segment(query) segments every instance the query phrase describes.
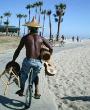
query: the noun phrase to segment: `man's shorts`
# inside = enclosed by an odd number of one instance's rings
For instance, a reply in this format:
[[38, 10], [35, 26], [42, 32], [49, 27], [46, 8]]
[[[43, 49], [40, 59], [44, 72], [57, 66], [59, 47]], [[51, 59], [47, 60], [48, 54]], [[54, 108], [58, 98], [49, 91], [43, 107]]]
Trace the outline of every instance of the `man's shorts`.
[[42, 66], [42, 65], [41, 61], [38, 59], [26, 58], [23, 60], [22, 67], [20, 73], [21, 79], [22, 81], [21, 82], [24, 87], [25, 82], [28, 77], [28, 73], [30, 72], [30, 68], [33, 68], [33, 72], [32, 81], [34, 81], [34, 80], [38, 74], [38, 72], [39, 74]]

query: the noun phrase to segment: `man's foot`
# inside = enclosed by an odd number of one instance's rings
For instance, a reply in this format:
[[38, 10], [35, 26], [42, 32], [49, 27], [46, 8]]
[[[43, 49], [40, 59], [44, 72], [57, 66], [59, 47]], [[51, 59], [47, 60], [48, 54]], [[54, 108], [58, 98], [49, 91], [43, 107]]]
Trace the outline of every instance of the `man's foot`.
[[19, 90], [15, 93], [18, 94], [20, 96], [25, 96], [23, 94], [23, 90], [19, 89], [21, 90]]
[[36, 99], [40, 99], [41, 94], [34, 94], [34, 98]]

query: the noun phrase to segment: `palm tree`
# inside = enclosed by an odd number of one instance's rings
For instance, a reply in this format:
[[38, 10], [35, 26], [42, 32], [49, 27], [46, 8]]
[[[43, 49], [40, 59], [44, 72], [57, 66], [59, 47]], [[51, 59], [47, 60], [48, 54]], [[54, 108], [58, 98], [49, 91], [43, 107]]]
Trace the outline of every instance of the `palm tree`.
[[40, 16], [42, 8], [43, 2], [41, 1], [38, 2], [39, 8], [39, 17], [38, 21], [40, 24]]
[[11, 13], [10, 12], [6, 12], [5, 11], [4, 16], [7, 17], [7, 21], [9, 22], [9, 18], [11, 15]]
[[26, 9], [30, 10], [29, 11], [29, 22], [30, 20], [30, 16], [31, 12], [30, 8], [31, 10], [32, 6], [33, 5], [29, 4], [26, 6]]
[[[25, 24], [26, 22], [27, 15], [25, 14], [24, 13], [23, 18], [25, 18]], [[25, 34], [25, 25], [24, 27], [24, 36]]]
[[2, 25], [2, 22], [3, 16], [0, 16], [0, 25]]
[[50, 39], [49, 37], [50, 41], [52, 39], [51, 36], [52, 38], [51, 27], [51, 13], [52, 13], [50, 9], [49, 11], [48, 9], [47, 14], [49, 17], [49, 21], [50, 33]]
[[41, 13], [43, 16], [44, 14], [43, 19], [43, 24], [42, 33], [42, 37], [44, 33], [44, 28], [45, 20], [46, 10], [42, 10]]
[[8, 28], [9, 22], [9, 18], [11, 15], [11, 13], [10, 12], [6, 12], [5, 11], [4, 16], [7, 17], [6, 24], [6, 37], [8, 34]]
[[21, 23], [21, 19], [23, 16], [23, 14], [17, 14], [17, 18], [19, 18], [19, 29], [18, 36], [20, 36], [20, 29]]
[[56, 21], [58, 21], [58, 27], [56, 39], [58, 41], [59, 34], [60, 28], [60, 23], [63, 21], [62, 16], [64, 16], [66, 7], [66, 4], [60, 3], [59, 5], [55, 5], [56, 10], [56, 14], [54, 14], [55, 20]]
[[36, 12], [35, 17], [36, 19], [37, 17], [37, 15], [39, 4], [40, 3], [36, 2], [33, 4], [34, 9], [35, 7], [35, 14]]

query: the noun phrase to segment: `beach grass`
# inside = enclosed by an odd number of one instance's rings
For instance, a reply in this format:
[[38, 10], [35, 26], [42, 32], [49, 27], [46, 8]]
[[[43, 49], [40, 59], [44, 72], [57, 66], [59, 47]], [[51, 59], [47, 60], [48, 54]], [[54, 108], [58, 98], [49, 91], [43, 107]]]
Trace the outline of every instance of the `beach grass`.
[[18, 45], [20, 41], [20, 38], [19, 37], [15, 37], [5, 36], [0, 36], [0, 53], [4, 53], [2, 52], [9, 49], [13, 49], [17, 48]]
[[10, 43], [11, 41], [10, 40], [2, 39], [1, 41], [0, 39], [0, 44], [5, 43]]

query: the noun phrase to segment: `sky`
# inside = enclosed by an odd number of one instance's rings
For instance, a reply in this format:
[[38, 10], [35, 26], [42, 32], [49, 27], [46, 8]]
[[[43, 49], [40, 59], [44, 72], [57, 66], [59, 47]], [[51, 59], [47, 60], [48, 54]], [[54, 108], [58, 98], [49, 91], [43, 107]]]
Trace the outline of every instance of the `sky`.
[[[45, 3], [44, 4], [42, 8], [43, 9], [50, 10], [48, 9], [52, 10], [51, 20], [52, 24], [52, 34], [55, 35], [56, 35], [57, 31], [57, 22], [56, 24], [53, 16], [53, 15], [55, 12], [55, 4], [64, 3], [66, 4], [65, 16], [64, 14], [63, 18], [63, 22], [61, 24], [60, 31], [60, 35], [62, 35], [62, 34], [66, 36], [66, 37], [79, 36], [81, 38], [90, 38], [90, 11], [89, 13], [90, 9], [90, 0], [41, 0]], [[18, 17], [17, 19], [16, 14], [27, 14], [28, 16], [28, 10], [24, 7], [26, 7], [26, 5], [30, 3], [31, 4], [39, 0], [0, 0], [0, 16], [3, 16], [3, 13], [10, 11], [12, 15], [11, 16], [9, 19], [10, 21], [10, 25], [17, 26], [18, 26]], [[48, 15], [46, 18], [44, 32], [44, 36], [48, 36], [49, 34], [49, 22]], [[35, 12], [34, 8], [32, 11], [31, 9], [31, 20]], [[21, 25], [25, 24], [24, 23], [24, 19], [21, 19]], [[23, 34], [23, 28], [25, 27], [21, 26], [21, 31]], [[4, 21], [7, 19], [4, 17], [3, 21]], [[41, 26], [42, 24], [42, 16], [41, 18]], [[28, 18], [27, 16], [27, 20], [28, 22]]]

